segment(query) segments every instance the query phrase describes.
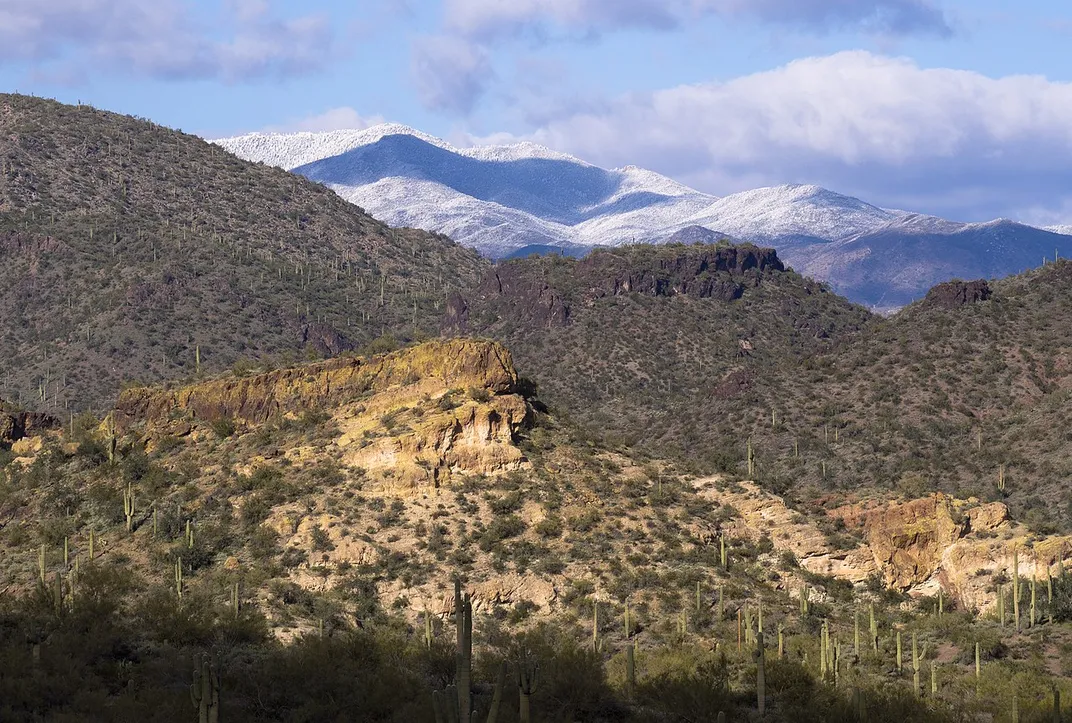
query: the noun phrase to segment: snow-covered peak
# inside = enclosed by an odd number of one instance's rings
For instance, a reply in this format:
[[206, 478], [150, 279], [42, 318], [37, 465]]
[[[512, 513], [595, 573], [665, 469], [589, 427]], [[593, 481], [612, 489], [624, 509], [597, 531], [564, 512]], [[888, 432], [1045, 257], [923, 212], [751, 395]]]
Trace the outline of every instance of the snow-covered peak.
[[717, 197], [703, 194], [668, 177], [653, 171], [633, 165], [627, 165], [612, 172], [620, 174], [622, 181], [621, 192], [638, 189], [670, 196], [689, 196], [706, 195], [709, 200], [714, 201]]
[[691, 218], [682, 221], [680, 226], [697, 225], [713, 228], [740, 238], [769, 242], [780, 237], [800, 237], [828, 239], [838, 239], [878, 228], [898, 218], [897, 214], [877, 207], [852, 197], [833, 192], [818, 186], [793, 184], [761, 188], [730, 195], [717, 200]]
[[1072, 224], [1065, 225], [1056, 225], [1044, 227], [1044, 229], [1052, 232], [1064, 235], [1072, 235]]
[[449, 147], [454, 152], [475, 159], [492, 162], [506, 162], [532, 159], [557, 160], [569, 162], [584, 166], [591, 165], [571, 155], [553, 150], [543, 145], [528, 140], [516, 143], [503, 145], [479, 145], [467, 148], [460, 148]]
[[371, 146], [390, 136], [410, 136], [430, 145], [457, 155], [489, 162], [506, 162], [533, 159], [557, 160], [570, 162], [585, 166], [591, 165], [579, 159], [530, 141], [501, 145], [476, 145], [471, 147], [459, 148], [444, 140], [399, 123], [383, 123], [366, 128], [317, 132], [271, 133], [257, 132], [229, 138], [216, 139], [212, 141], [240, 157], [290, 170], [329, 158], [339, 156], [363, 147]]
[[432, 145], [447, 149], [451, 148], [446, 142], [407, 126], [395, 123], [383, 123], [363, 129], [338, 130], [319, 132], [271, 133], [258, 132], [229, 138], [216, 139], [212, 142], [243, 158], [290, 170], [324, 159], [344, 154], [357, 148], [374, 144], [386, 137], [396, 135], [412, 136]]

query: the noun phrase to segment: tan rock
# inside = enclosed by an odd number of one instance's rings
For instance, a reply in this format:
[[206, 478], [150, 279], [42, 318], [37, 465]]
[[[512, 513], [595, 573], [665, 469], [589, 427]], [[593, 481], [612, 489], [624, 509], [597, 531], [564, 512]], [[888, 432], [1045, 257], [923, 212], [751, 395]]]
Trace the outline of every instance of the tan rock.
[[991, 531], [1006, 523], [1009, 518], [1008, 507], [1002, 502], [993, 502], [981, 506], [972, 508], [967, 511], [967, 515], [969, 522], [969, 528], [971, 532], [977, 532]]
[[868, 513], [864, 523], [867, 542], [888, 586], [901, 590], [907, 590], [931, 577], [937, 569], [947, 548], [967, 533], [967, 523], [954, 520], [951, 499], [944, 495], [937, 494], [929, 497], [901, 503], [894, 503]]
[[546, 612], [557, 598], [557, 590], [550, 580], [529, 574], [523, 575], [510, 573], [505, 575], [493, 577], [486, 581], [475, 584], [472, 588], [475, 608], [480, 609], [495, 605], [515, 604], [522, 601], [531, 602]]
[[309, 410], [328, 408], [399, 386], [412, 386], [424, 380], [431, 388], [481, 388], [495, 394], [510, 393], [516, 388], [517, 378], [509, 351], [496, 342], [462, 339], [429, 342], [380, 357], [371, 358], [339, 357], [302, 366], [276, 370], [243, 378], [226, 377], [171, 390], [160, 388], [130, 388], [121, 392], [115, 411], [116, 422], [123, 430], [137, 424], [159, 427], [170, 425], [182, 419], [195, 424], [230, 418], [243, 425], [261, 424], [277, 415], [299, 415]]
[[38, 435], [33, 437], [26, 437], [12, 442], [11, 447], [12, 452], [17, 456], [22, 457], [28, 457], [36, 455], [43, 448], [43, 438]]

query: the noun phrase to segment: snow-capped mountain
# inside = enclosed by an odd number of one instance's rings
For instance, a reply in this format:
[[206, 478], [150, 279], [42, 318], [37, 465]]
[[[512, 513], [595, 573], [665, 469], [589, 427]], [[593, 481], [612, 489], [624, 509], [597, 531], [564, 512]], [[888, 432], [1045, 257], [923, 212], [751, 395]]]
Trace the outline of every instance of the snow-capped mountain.
[[981, 224], [960, 223], [876, 206], [812, 185], [789, 185], [757, 189], [720, 198], [696, 191], [658, 173], [632, 166], [608, 170], [533, 143], [462, 148], [400, 124], [383, 124], [363, 130], [284, 134], [253, 134], [214, 141], [240, 157], [281, 167], [322, 183], [389, 224], [438, 231], [495, 258], [558, 247], [572, 253], [582, 248], [703, 236], [694, 227], [705, 228], [720, 236], [772, 245], [796, 270], [826, 281], [851, 299], [878, 308], [896, 308], [921, 297], [935, 283], [952, 278], [997, 277], [1040, 264], [1042, 256], [1072, 255], [1072, 227], [1038, 229], [1004, 220]]

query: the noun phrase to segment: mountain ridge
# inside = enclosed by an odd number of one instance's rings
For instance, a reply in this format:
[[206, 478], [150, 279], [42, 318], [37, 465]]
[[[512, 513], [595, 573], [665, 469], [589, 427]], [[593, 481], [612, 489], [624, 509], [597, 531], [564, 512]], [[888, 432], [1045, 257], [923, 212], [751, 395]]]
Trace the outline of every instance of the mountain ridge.
[[[212, 141], [242, 157], [277, 165], [320, 182], [391, 225], [415, 227], [440, 232], [493, 258], [513, 257], [524, 248], [569, 248], [664, 242], [686, 228], [697, 226], [738, 239], [773, 246], [788, 263], [830, 284], [838, 292], [884, 313], [921, 298], [932, 285], [953, 278], [998, 277], [1022, 271], [1057, 248], [1060, 255], [1072, 255], [1072, 243], [1060, 234], [1069, 227], [1041, 229], [1005, 219], [965, 223], [908, 211], [884, 208], [811, 184], [788, 184], [754, 189], [720, 197], [699, 192], [656, 172], [631, 165], [609, 170], [531, 142], [462, 148], [401, 124], [383, 124], [358, 131], [291, 134], [251, 134]], [[912, 258], [942, 257], [942, 264], [903, 264], [903, 247], [913, 247]], [[955, 238], [959, 256], [952, 257], [942, 245]], [[1010, 244], [994, 246], [999, 235], [1011, 237]]]

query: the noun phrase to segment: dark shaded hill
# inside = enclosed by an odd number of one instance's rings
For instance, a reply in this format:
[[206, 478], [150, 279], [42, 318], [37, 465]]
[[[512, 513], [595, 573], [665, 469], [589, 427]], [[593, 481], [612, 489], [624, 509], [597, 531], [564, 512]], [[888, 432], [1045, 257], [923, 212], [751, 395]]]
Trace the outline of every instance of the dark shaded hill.
[[510, 261], [496, 266], [471, 296], [453, 298], [448, 310], [447, 328], [501, 338], [512, 349], [520, 369], [535, 379], [546, 402], [572, 416], [594, 435], [658, 455], [671, 454], [705, 470], [730, 465], [738, 451], [727, 440], [743, 440], [740, 429], [726, 414], [742, 406], [741, 394], [773, 383], [778, 366], [811, 357], [873, 321], [870, 313], [785, 268], [773, 250], [749, 246], [672, 246], [628, 247], [596, 251], [581, 260], [547, 257]]
[[[811, 487], [820, 494], [875, 488], [909, 496], [942, 490], [963, 497], [1005, 500], [1014, 515], [1041, 532], [1072, 530], [1068, 493], [1072, 470], [1072, 408], [1068, 404], [1072, 378], [1072, 263], [1064, 260], [1024, 274], [994, 282], [951, 282], [937, 286], [925, 298], [891, 318], [872, 325], [850, 343], [781, 373], [780, 394], [755, 394], [747, 400], [752, 410], [740, 425], [756, 434], [760, 474], [779, 487]], [[771, 408], [787, 421], [782, 427], [770, 429]]]
[[197, 138], [140, 119], [18, 95], [0, 95], [0, 316], [7, 321], [0, 330], [0, 357], [5, 367], [0, 396], [49, 410], [107, 405], [123, 381], [190, 377], [200, 360], [206, 371], [223, 369], [244, 358], [285, 358], [340, 353], [386, 334], [405, 340], [435, 332], [447, 294], [472, 285], [486, 267], [486, 262], [440, 235], [387, 227], [319, 185], [280, 170], [244, 161]]
[[[655, 456], [669, 455], [696, 470], [747, 473], [747, 439], [753, 438], [757, 480], [772, 490], [804, 500], [837, 501], [868, 494], [919, 496], [938, 491], [1007, 502], [1014, 516], [1045, 532], [1072, 530], [1072, 507], [1066, 501], [1072, 466], [1072, 408], [1068, 403], [1072, 380], [1072, 264], [1065, 261], [998, 282], [951, 282], [935, 287], [925, 298], [890, 319], [874, 316], [782, 266], [773, 251], [753, 246], [636, 247], [597, 252], [582, 260], [551, 258], [518, 260], [498, 265], [470, 297], [451, 299], [447, 326], [502, 339], [512, 348], [520, 368], [536, 380], [544, 400], [605, 442], [637, 448]], [[997, 486], [1004, 469], [1004, 490]]]

